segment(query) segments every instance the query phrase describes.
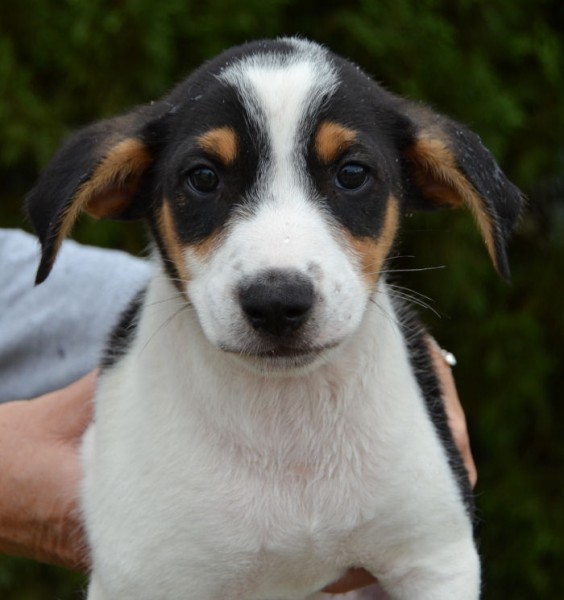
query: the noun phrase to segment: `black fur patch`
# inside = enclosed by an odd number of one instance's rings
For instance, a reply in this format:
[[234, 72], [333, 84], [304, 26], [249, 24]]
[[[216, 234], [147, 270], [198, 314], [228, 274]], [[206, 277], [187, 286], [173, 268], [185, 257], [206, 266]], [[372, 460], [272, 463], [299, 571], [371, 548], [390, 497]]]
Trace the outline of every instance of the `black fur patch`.
[[[352, 130], [357, 134], [355, 141], [349, 146], [329, 165], [321, 163], [315, 151], [315, 130], [309, 141], [307, 153], [307, 165], [314, 186], [334, 218], [356, 237], [378, 238], [384, 225], [388, 198], [393, 194], [401, 203], [403, 195], [402, 175], [398, 149], [406, 144], [406, 139], [411, 139], [414, 129], [410, 121], [398, 111], [395, 97], [385, 91], [354, 65], [330, 53], [329, 58], [337, 69], [339, 87], [317, 116], [317, 125], [323, 122], [335, 123]], [[336, 184], [337, 173], [342, 166], [349, 163], [359, 164], [368, 169], [369, 177], [367, 184], [360, 189], [352, 191], [344, 190]]]
[[449, 426], [442, 396], [440, 382], [435, 371], [427, 340], [428, 334], [418, 320], [415, 314], [409, 307], [394, 300], [394, 305], [403, 334], [407, 344], [412, 369], [423, 395], [428, 413], [434, 425], [438, 436], [446, 451], [448, 461], [459, 487], [462, 498], [467, 512], [475, 525], [475, 508], [473, 495], [468, 474], [459, 451], [455, 443]]
[[[246, 113], [239, 91], [217, 78], [222, 71], [254, 49], [258, 52], [265, 50], [264, 44], [256, 43], [229, 51], [202, 66], [168, 95], [165, 102], [170, 106], [169, 113], [154, 126], [151, 137], [160, 140], [161, 150], [158, 154], [155, 167], [155, 199], [168, 198], [180, 243], [188, 245], [200, 243], [224, 226], [236, 208], [243, 203], [248, 191], [254, 186], [259, 172], [259, 159], [264, 160], [269, 151], [261, 133], [256, 130], [252, 120]], [[198, 138], [209, 131], [227, 126], [234, 131], [237, 141], [237, 154], [232, 164], [226, 165], [200, 147]], [[208, 194], [198, 194], [187, 185], [188, 175], [192, 169], [201, 166], [209, 167], [215, 171], [219, 179], [217, 190]], [[287, 49], [285, 44], [280, 44], [280, 51]]]
[[130, 302], [127, 307], [122, 313], [117, 324], [112, 331], [108, 339], [105, 347], [100, 365], [102, 372], [116, 364], [127, 352], [134, 338], [137, 329], [138, 317], [143, 304], [147, 290], [143, 287]]

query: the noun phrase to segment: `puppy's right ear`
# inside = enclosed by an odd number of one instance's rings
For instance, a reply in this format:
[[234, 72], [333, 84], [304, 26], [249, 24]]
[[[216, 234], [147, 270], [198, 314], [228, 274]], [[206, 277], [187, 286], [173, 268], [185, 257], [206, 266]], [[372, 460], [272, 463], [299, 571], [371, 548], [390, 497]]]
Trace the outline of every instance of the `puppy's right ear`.
[[42, 247], [41, 259], [36, 278], [36, 284], [40, 283], [48, 276], [64, 238], [68, 233], [79, 214], [84, 210], [96, 218], [133, 218], [141, 216], [143, 210], [135, 202], [148, 171], [154, 161], [154, 150], [147, 135], [151, 125], [159, 121], [167, 110], [158, 104], [138, 107], [129, 114], [98, 122], [78, 132], [65, 142], [55, 155], [26, 199], [27, 210]]

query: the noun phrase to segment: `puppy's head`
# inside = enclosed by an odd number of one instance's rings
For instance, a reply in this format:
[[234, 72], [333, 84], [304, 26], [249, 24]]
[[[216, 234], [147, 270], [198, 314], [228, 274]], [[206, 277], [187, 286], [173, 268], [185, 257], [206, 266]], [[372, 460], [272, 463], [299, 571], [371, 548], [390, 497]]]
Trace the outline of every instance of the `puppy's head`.
[[504, 278], [509, 276], [505, 246], [520, 207], [521, 197], [474, 134], [448, 119], [387, 93], [355, 66], [312, 43], [294, 38], [246, 45], [229, 51], [199, 69], [160, 102], [137, 108], [129, 114], [94, 124], [76, 134], [60, 149], [28, 198], [28, 209], [44, 249], [36, 281], [47, 277], [62, 241], [82, 209], [99, 218], [143, 218], [149, 224], [169, 276], [195, 309], [208, 341], [227, 352], [246, 357], [248, 364], [284, 369], [312, 364], [329, 349], [341, 344], [358, 328], [370, 297], [375, 292], [381, 268], [392, 247], [404, 211], [435, 206], [468, 206], [474, 215], [496, 269]]

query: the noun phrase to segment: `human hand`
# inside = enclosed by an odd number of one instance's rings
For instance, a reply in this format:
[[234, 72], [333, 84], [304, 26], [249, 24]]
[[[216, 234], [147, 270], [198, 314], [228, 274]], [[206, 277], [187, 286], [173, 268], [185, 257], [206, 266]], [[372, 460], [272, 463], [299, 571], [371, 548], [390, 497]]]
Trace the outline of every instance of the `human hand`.
[[470, 443], [465, 415], [458, 395], [453, 375], [450, 367], [443, 356], [441, 349], [432, 337], [428, 337], [428, 343], [436, 373], [439, 379], [442, 391], [442, 396], [449, 425], [456, 445], [462, 457], [472, 488], [475, 487], [477, 480], [477, 471], [471, 451]]
[[64, 566], [76, 570], [86, 570], [88, 557], [78, 506], [78, 491], [81, 474], [80, 469], [79, 446], [81, 438], [92, 418], [92, 398], [95, 386], [96, 372], [92, 372], [66, 388], [45, 395], [33, 400], [16, 401], [0, 405], [0, 552]]

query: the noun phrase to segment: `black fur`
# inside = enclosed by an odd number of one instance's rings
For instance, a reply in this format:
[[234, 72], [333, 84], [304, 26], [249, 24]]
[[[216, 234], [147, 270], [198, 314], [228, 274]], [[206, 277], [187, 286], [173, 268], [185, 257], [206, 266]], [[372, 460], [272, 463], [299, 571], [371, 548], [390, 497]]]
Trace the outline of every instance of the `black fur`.
[[120, 316], [118, 322], [112, 331], [107, 341], [103, 354], [100, 365], [102, 372], [116, 364], [127, 352], [135, 337], [140, 312], [144, 302], [147, 289], [143, 288], [134, 297]]
[[459, 451], [454, 441], [445, 410], [440, 383], [434, 367], [429, 345], [431, 341], [429, 335], [419, 321], [414, 311], [409, 307], [395, 299], [394, 304], [402, 332], [406, 341], [412, 369], [422, 393], [428, 413], [433, 423], [439, 438], [447, 453], [448, 461], [458, 485], [465, 505], [470, 518], [475, 522], [475, 510], [473, 494], [468, 474]]
[[493, 237], [498, 271], [504, 279], [510, 280], [510, 273], [506, 248], [513, 227], [520, 214], [523, 198], [519, 189], [510, 182], [504, 174], [487, 148], [482, 144], [481, 140], [477, 135], [453, 122], [449, 122], [445, 129], [449, 132], [450, 145], [456, 157], [460, 170], [468, 179], [483, 200], [485, 210], [494, 229]]
[[[169, 141], [162, 153], [157, 157], [156, 167], [159, 177], [158, 194], [170, 200], [179, 241], [184, 244], [198, 244], [223, 227], [233, 212], [241, 203], [255, 183], [259, 169], [259, 156], [268, 156], [267, 148], [261, 142], [261, 137], [254, 134], [235, 90], [215, 79], [206, 89], [196, 77], [194, 86], [200, 93], [193, 99], [180, 105], [175, 115], [163, 123], [163, 134]], [[227, 167], [214, 157], [202, 151], [197, 144], [197, 137], [209, 130], [228, 126], [235, 132], [237, 140], [237, 152], [234, 162]], [[191, 169], [202, 165], [211, 167], [219, 176], [219, 186], [215, 192], [203, 196], [196, 193], [187, 185], [187, 176]]]

